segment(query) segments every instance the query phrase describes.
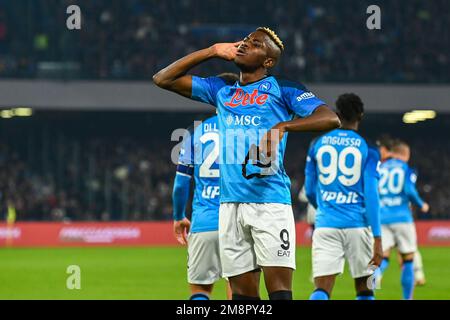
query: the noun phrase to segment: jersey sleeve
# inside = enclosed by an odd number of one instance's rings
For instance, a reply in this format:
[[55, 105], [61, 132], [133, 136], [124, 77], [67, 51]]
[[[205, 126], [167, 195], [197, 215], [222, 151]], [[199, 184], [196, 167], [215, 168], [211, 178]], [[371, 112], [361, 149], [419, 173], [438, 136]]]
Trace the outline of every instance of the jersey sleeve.
[[192, 91], [191, 98], [194, 100], [210, 104], [210, 105], [217, 106], [217, 101], [216, 97], [219, 90], [227, 85], [224, 79], [217, 77], [212, 77], [204, 78], [196, 76], [192, 76]]
[[318, 107], [322, 105], [327, 105], [322, 100], [316, 97], [314, 93], [310, 92], [306, 87], [299, 83], [284, 80], [280, 80], [279, 82], [282, 98], [285, 102], [290, 111], [301, 117], [306, 117], [312, 114]]
[[193, 129], [189, 129], [183, 138], [183, 142], [181, 147], [178, 161], [177, 172], [182, 174], [191, 176], [193, 174], [194, 162], [194, 142], [193, 144], [194, 136]]
[[366, 162], [364, 169], [364, 190], [363, 190], [365, 202], [366, 212], [366, 218], [368, 223], [372, 230], [373, 236], [377, 237], [381, 236], [380, 204], [379, 194], [378, 187], [380, 158], [380, 155], [377, 149], [369, 146]]
[[317, 172], [316, 167], [317, 167], [314, 155], [314, 140], [309, 149], [306, 161], [305, 172], [305, 185], [304, 185], [306, 196], [310, 204], [315, 208], [317, 208]]
[[421, 198], [417, 190], [416, 185], [417, 178], [417, 174], [413, 169], [409, 168], [408, 167], [407, 173], [407, 177], [405, 183], [405, 192], [410, 202], [411, 202], [415, 205], [420, 208], [424, 205], [424, 201]]

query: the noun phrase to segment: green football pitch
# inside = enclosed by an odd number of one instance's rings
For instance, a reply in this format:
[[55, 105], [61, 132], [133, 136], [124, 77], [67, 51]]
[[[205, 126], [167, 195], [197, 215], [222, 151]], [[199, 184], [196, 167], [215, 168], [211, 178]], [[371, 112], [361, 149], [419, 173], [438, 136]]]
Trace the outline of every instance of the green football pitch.
[[[186, 279], [186, 248], [176, 247], [148, 247], [146, 248], [79, 248], [33, 249], [5, 248], [0, 250], [0, 299], [186, 299], [189, 295]], [[422, 248], [421, 252], [423, 257], [427, 279], [426, 285], [415, 289], [415, 299], [450, 299], [450, 248]], [[310, 278], [310, 249], [301, 247], [297, 253], [297, 270], [294, 275], [294, 299], [307, 299], [313, 288]], [[384, 276], [381, 288], [376, 293], [377, 299], [401, 299], [400, 268], [393, 254], [389, 268]], [[354, 299], [353, 282], [347, 271], [338, 278], [332, 299]], [[67, 268], [71, 265], [80, 266], [80, 289], [67, 289], [68, 272]], [[225, 299], [225, 285], [223, 279], [216, 285], [213, 295], [213, 299]], [[262, 297], [266, 300], [267, 296], [263, 283], [261, 289]]]

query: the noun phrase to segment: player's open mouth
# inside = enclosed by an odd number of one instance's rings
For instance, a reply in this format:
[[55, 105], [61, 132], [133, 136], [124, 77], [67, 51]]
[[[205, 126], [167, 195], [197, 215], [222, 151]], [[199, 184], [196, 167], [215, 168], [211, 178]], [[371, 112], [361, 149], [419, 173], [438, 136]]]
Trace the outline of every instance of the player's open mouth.
[[236, 55], [241, 56], [246, 55], [245, 51], [242, 49], [238, 49]]

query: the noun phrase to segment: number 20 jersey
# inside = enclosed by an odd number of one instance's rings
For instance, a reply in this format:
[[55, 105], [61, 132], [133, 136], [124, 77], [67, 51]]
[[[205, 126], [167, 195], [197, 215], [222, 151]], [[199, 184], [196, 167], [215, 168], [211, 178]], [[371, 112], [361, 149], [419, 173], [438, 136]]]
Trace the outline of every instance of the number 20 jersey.
[[364, 179], [365, 169], [369, 174], [378, 179], [379, 175], [377, 169], [379, 162], [379, 150], [369, 145], [359, 134], [352, 130], [336, 129], [320, 137], [313, 142], [308, 153], [305, 174], [315, 176], [317, 180], [316, 200], [317, 202], [316, 227], [341, 228], [355, 228], [368, 226], [365, 216]]

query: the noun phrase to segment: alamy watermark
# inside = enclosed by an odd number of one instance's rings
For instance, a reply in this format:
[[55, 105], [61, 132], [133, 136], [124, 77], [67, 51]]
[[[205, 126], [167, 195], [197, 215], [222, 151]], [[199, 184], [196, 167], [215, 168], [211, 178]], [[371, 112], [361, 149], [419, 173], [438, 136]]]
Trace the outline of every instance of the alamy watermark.
[[70, 290], [80, 290], [81, 288], [81, 268], [77, 265], [69, 265], [66, 270], [66, 273], [69, 274], [66, 281], [66, 288]]
[[81, 28], [81, 18], [82, 20], [81, 14], [81, 10], [79, 6], [77, 5], [71, 5], [67, 7], [66, 12], [69, 15], [66, 20], [66, 27], [70, 30], [80, 30]]
[[367, 18], [366, 23], [366, 27], [370, 30], [380, 30], [381, 28], [381, 8], [377, 5], [371, 5], [367, 7], [366, 13], [371, 15]]

